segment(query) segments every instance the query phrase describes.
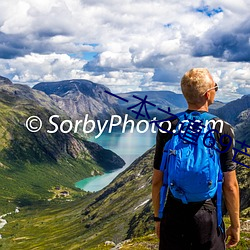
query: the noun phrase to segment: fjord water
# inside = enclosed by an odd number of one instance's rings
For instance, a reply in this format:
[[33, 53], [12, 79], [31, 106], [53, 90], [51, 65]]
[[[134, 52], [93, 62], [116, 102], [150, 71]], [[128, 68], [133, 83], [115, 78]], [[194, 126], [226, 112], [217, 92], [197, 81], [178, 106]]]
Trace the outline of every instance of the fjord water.
[[96, 176], [84, 179], [76, 183], [76, 187], [83, 189], [83, 190], [92, 192], [100, 190], [110, 183], [116, 176], [127, 168], [132, 162], [155, 144], [155, 140], [156, 134], [151, 132], [150, 130], [144, 133], [139, 133], [135, 130], [132, 134], [128, 131], [124, 133], [118, 132], [106, 133], [96, 139], [94, 137], [89, 140], [97, 143], [103, 147], [111, 150], [117, 154], [122, 158], [123, 158], [126, 163], [124, 167], [109, 173], [106, 173], [100, 176]]

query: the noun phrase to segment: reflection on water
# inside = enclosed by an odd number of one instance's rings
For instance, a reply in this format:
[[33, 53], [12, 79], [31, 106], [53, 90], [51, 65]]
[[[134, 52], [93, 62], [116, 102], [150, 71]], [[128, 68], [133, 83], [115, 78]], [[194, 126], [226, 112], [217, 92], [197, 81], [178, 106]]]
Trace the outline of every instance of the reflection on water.
[[128, 132], [122, 134], [121, 132], [113, 132], [110, 134], [106, 133], [96, 139], [94, 138], [89, 139], [107, 149], [111, 150], [117, 154], [122, 158], [123, 158], [126, 163], [124, 167], [115, 171], [110, 173], [106, 173], [100, 176], [96, 176], [84, 179], [76, 183], [76, 187], [80, 188], [86, 191], [91, 191], [91, 192], [100, 190], [110, 183], [116, 176], [127, 168], [132, 162], [155, 144], [155, 140], [156, 134], [150, 132], [149, 130], [145, 133], [141, 134], [135, 131], [132, 133]]

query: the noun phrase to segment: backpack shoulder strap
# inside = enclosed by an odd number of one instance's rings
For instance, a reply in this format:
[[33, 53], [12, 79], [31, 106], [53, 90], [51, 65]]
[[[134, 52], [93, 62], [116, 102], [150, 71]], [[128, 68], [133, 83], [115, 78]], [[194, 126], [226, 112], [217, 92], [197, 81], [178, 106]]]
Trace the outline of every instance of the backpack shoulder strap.
[[[218, 179], [217, 194], [216, 204], [217, 208], [217, 225], [221, 230], [223, 233], [222, 220], [222, 189], [223, 175], [220, 165], [219, 167]], [[203, 118], [207, 120], [209, 120], [218, 117], [210, 113], [206, 112], [202, 114]]]
[[208, 112], [200, 113], [197, 111], [193, 111], [189, 113], [185, 111], [183, 112], [177, 113], [176, 116], [178, 117], [179, 121], [181, 121], [185, 119], [185, 117], [191, 115], [189, 114], [194, 114], [196, 113], [206, 120], [210, 120], [217, 117], [217, 116], [212, 114]]
[[179, 120], [183, 118], [187, 113], [186, 111], [182, 112], [175, 114], [175, 117], [176, 115]]
[[217, 116], [207, 112], [205, 112], [200, 115], [207, 120], [210, 120], [217, 117]]

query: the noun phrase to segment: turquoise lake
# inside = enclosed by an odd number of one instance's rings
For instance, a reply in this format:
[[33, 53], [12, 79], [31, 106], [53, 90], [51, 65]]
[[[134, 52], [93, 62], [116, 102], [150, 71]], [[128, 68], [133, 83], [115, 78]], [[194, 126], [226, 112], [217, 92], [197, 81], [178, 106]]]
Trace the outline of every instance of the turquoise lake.
[[94, 138], [90, 138], [90, 141], [97, 143], [103, 147], [111, 150], [117, 154], [122, 158], [123, 158], [126, 163], [124, 167], [120, 169], [114, 171], [110, 173], [106, 173], [100, 176], [96, 176], [84, 179], [77, 182], [75, 186], [84, 190], [92, 192], [100, 190], [109, 184], [118, 174], [122, 172], [136, 159], [149, 149], [155, 144], [156, 133], [152, 133], [149, 129], [146, 133], [139, 133], [135, 130], [132, 134], [129, 131], [122, 134], [121, 132], [115, 132], [103, 134], [103, 135], [96, 139]]

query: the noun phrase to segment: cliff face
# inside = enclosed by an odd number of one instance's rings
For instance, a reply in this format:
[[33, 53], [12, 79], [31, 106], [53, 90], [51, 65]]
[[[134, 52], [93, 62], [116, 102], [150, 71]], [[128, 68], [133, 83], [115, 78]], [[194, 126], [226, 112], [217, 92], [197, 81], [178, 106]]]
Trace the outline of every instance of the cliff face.
[[116, 99], [110, 95], [104, 92], [106, 90], [111, 91], [103, 85], [94, 83], [90, 81], [84, 80], [64, 80], [66, 81], [54, 82], [43, 82], [36, 85], [32, 88], [34, 89], [42, 91], [51, 96], [51, 97], [58, 107], [66, 112], [68, 116], [74, 119], [79, 119], [83, 117], [87, 114], [89, 115], [90, 119], [98, 120], [102, 121], [110, 118], [110, 116], [115, 114], [119, 115], [123, 114], [118, 104]]

